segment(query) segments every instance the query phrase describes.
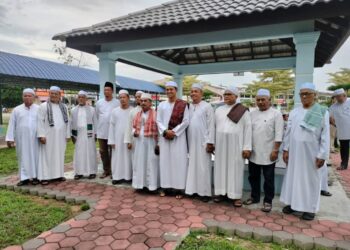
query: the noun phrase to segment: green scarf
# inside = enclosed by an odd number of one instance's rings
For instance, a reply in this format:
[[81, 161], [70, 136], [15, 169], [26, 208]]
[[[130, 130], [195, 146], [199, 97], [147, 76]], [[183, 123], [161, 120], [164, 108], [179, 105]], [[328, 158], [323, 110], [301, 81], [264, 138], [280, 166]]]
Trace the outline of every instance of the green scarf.
[[315, 103], [307, 112], [300, 126], [306, 129], [310, 130], [314, 132], [317, 129], [322, 126], [322, 122], [327, 109], [327, 108], [317, 103]]

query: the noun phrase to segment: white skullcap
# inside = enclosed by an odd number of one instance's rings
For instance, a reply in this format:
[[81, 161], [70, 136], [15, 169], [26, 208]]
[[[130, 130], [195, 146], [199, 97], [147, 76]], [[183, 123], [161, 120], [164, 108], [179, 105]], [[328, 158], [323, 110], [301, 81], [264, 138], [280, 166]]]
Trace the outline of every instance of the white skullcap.
[[178, 86], [176, 82], [170, 81], [166, 83], [165, 86], [166, 87], [173, 87], [178, 88]]
[[151, 94], [146, 93], [142, 93], [141, 98], [142, 99], [148, 99], [152, 100], [152, 98]]
[[202, 90], [203, 90], [203, 85], [199, 83], [194, 83], [193, 85], [192, 83], [191, 89], [196, 88]]
[[23, 94], [28, 93], [34, 95], [35, 95], [35, 94], [34, 90], [30, 88], [27, 88], [23, 90]]
[[81, 90], [78, 92], [78, 96], [82, 95], [87, 96], [88, 96], [87, 92], [83, 90]]
[[335, 96], [343, 94], [345, 94], [345, 90], [342, 88], [338, 89], [336, 89], [333, 94]]
[[51, 86], [50, 89], [50, 91], [60, 91], [61, 89], [57, 86]]
[[239, 92], [238, 88], [232, 85], [228, 87], [227, 87], [224, 92], [224, 93], [229, 92], [230, 92], [237, 96], [238, 98], [239, 96]]
[[267, 89], [259, 89], [257, 92], [257, 96], [266, 96], [270, 97], [270, 91]]
[[311, 90], [316, 91], [316, 88], [314, 84], [313, 83], [305, 82], [307, 83], [303, 83], [301, 86], [300, 90], [304, 89], [308, 89]]
[[119, 95], [124, 94], [129, 95], [129, 92], [127, 90], [123, 89], [122, 89], [118, 92]]
[[136, 92], [135, 95], [141, 95], [145, 92], [139, 90], [139, 91]]

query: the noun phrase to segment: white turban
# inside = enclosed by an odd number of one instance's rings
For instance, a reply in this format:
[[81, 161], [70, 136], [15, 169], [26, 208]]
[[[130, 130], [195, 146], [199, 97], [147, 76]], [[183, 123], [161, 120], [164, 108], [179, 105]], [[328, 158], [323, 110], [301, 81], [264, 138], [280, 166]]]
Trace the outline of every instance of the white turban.
[[51, 86], [50, 89], [50, 91], [60, 91], [61, 89], [57, 86]]
[[148, 99], [152, 100], [152, 98], [151, 94], [145, 93], [144, 93], [141, 95], [141, 99]]
[[82, 90], [81, 89], [78, 93], [78, 96], [83, 95], [87, 97], [88, 95], [86, 91]]
[[27, 88], [23, 90], [23, 94], [28, 93], [34, 95], [35, 95], [35, 94], [34, 90], [30, 88]]
[[239, 92], [238, 88], [232, 85], [228, 87], [227, 87], [224, 92], [224, 93], [228, 92], [232, 93], [238, 97], [239, 97]]
[[170, 81], [166, 83], [165, 86], [166, 87], [173, 87], [178, 88], [178, 86], [176, 82]]
[[118, 92], [119, 95], [124, 94], [129, 95], [129, 92], [127, 90], [123, 89], [122, 89]]
[[338, 89], [336, 89], [333, 94], [335, 96], [343, 94], [345, 94], [345, 90], [342, 88]]
[[257, 96], [266, 96], [270, 97], [270, 91], [267, 89], [259, 89], [257, 92]]
[[203, 90], [203, 85], [199, 83], [194, 83], [193, 85], [192, 83], [191, 89], [198, 88], [196, 89]]
[[139, 91], [136, 92], [135, 95], [141, 95], [145, 92], [139, 90]]
[[316, 88], [314, 84], [312, 83], [306, 82], [308, 83], [303, 83], [301, 86], [300, 90], [305, 89], [313, 90], [315, 93], [316, 89]]

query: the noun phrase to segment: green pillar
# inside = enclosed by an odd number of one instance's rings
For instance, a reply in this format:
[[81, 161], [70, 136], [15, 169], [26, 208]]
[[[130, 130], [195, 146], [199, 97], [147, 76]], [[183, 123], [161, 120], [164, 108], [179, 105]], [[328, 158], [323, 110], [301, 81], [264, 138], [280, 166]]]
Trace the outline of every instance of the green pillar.
[[108, 53], [100, 53], [96, 55], [99, 59], [99, 68], [100, 86], [99, 97], [102, 98], [104, 97], [104, 85], [106, 81], [112, 82], [114, 85], [114, 95], [115, 97], [116, 89], [116, 64], [115, 66], [116, 60]]
[[184, 76], [181, 74], [175, 74], [177, 75], [173, 75], [173, 79], [175, 83], [176, 82], [178, 86], [177, 93], [177, 97], [180, 99], [182, 99], [183, 93], [183, 80]]

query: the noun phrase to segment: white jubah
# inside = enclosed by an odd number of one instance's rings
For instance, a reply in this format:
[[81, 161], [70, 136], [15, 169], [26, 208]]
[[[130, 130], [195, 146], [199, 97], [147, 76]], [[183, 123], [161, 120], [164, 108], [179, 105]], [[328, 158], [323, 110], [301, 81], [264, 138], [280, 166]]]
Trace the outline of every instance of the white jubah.
[[49, 126], [48, 115], [48, 107], [47, 102], [40, 104], [38, 115], [38, 121], [37, 136], [38, 138], [42, 137], [46, 137], [46, 144], [40, 144], [39, 149], [38, 177], [39, 180], [49, 180], [64, 177], [64, 164], [66, 145], [66, 139], [70, 138], [70, 129], [69, 122], [65, 123], [59, 104], [52, 103], [52, 112], [53, 116], [54, 126]]
[[144, 125], [149, 117], [149, 112], [144, 113], [143, 111], [139, 111], [143, 113], [141, 117], [142, 121], [141, 124], [140, 135], [134, 139], [133, 169], [132, 186], [136, 189], [141, 189], [145, 187], [152, 191], [156, 190], [159, 186], [159, 157], [155, 153], [155, 147], [157, 144], [155, 137], [144, 137]]
[[185, 193], [191, 195], [196, 193], [201, 196], [212, 196], [212, 167], [211, 154], [206, 152], [207, 144], [214, 144], [215, 132], [215, 120], [213, 108], [207, 103], [202, 100], [199, 104], [190, 104], [189, 111], [190, 121], [188, 129], [189, 157], [189, 163]]
[[36, 135], [37, 129], [37, 117], [39, 106], [33, 103], [30, 107], [26, 107], [23, 103], [14, 109], [11, 115], [7, 132], [6, 137], [6, 141], [16, 142], [16, 151], [19, 167], [19, 175], [21, 181], [30, 179], [37, 178], [38, 152], [39, 154], [39, 142]]
[[233, 107], [235, 105], [225, 105], [218, 108], [215, 113], [216, 134], [215, 155], [214, 178], [214, 185], [215, 195], [227, 195], [231, 199], [241, 199], [242, 195], [244, 170], [244, 159], [242, 156], [242, 150], [252, 150], [252, 129], [251, 120], [249, 112], [245, 112], [237, 124], [230, 120], [227, 115]]
[[128, 123], [127, 124], [129, 113], [133, 107], [129, 107], [126, 109], [122, 109], [121, 107], [117, 107], [112, 111], [110, 121], [108, 136], [108, 145], [115, 145], [115, 148], [112, 149], [112, 157], [111, 161], [112, 175], [112, 180], [131, 180], [132, 176], [132, 168], [131, 159], [132, 155], [131, 150], [128, 149], [126, 143], [124, 143], [124, 138]]
[[159, 141], [160, 153], [160, 184], [161, 188], [172, 188], [181, 190], [185, 189], [186, 185], [187, 168], [188, 160], [188, 155], [186, 135], [186, 129], [188, 125], [189, 121], [189, 114], [187, 105], [184, 112], [184, 116], [181, 124], [177, 125], [173, 130], [176, 135], [173, 140], [169, 140], [165, 139], [162, 135], [164, 131], [168, 129], [168, 126], [175, 103], [171, 103], [168, 101], [164, 101], [159, 104], [157, 115], [157, 124], [160, 135]]
[[79, 105], [72, 110], [71, 121], [72, 136], [76, 137], [74, 156], [73, 164], [74, 170], [76, 175], [89, 175], [97, 173], [97, 156], [95, 138], [96, 130], [96, 126], [97, 122], [95, 110], [93, 107], [86, 105], [83, 106]]
[[[287, 205], [290, 205], [293, 210], [303, 212], [316, 213], [319, 209], [321, 182], [321, 173], [323, 170], [317, 168], [316, 163], [316, 158], [327, 160], [329, 152], [329, 116], [327, 111], [321, 125], [313, 132], [300, 126], [308, 110], [302, 107], [298, 107], [291, 112], [289, 118], [286, 132], [284, 140], [284, 150], [289, 152], [289, 158], [287, 168], [282, 187], [280, 200]], [[328, 167], [325, 164], [322, 168]]]

